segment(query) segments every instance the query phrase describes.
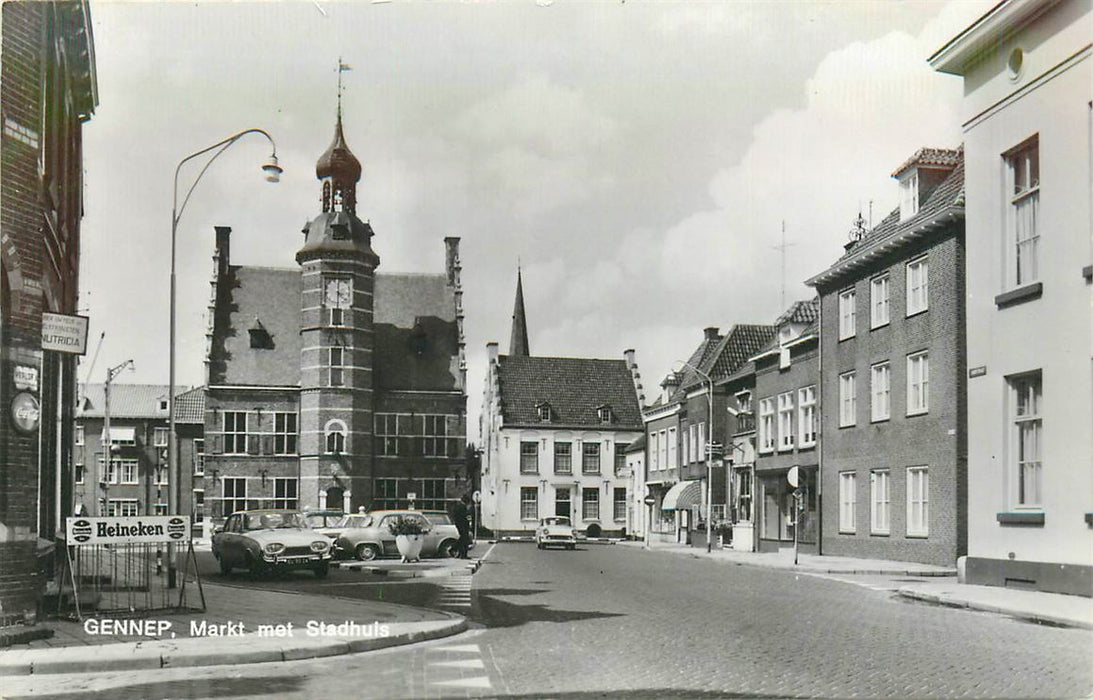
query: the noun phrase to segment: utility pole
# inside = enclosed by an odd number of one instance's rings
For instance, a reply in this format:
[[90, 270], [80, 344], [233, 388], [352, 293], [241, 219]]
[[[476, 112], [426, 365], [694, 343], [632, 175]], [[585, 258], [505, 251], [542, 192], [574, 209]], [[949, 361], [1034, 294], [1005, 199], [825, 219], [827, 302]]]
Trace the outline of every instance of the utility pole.
[[107, 370], [107, 376], [104, 386], [104, 426], [102, 440], [102, 449], [104, 457], [103, 467], [104, 471], [101, 476], [101, 480], [104, 486], [103, 512], [99, 515], [109, 515], [109, 477], [113, 460], [113, 446], [110, 431], [110, 386], [115, 377], [127, 368], [134, 369], [133, 359], [129, 359], [122, 363]]

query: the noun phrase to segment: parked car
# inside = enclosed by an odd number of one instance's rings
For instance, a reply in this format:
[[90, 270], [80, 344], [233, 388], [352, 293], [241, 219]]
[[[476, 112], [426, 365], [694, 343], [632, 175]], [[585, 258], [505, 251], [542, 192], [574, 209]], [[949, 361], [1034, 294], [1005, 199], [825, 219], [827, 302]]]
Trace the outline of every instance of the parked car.
[[295, 510], [268, 510], [238, 511], [228, 517], [222, 530], [218, 530], [212, 537], [212, 551], [222, 574], [230, 574], [234, 568], [243, 567], [256, 574], [294, 569], [310, 569], [319, 578], [327, 576], [332, 555], [332, 547], [330, 541], [307, 526], [301, 513]]
[[[458, 531], [450, 514], [446, 511], [434, 510], [423, 510], [422, 513], [429, 522], [434, 526], [449, 526], [453, 528], [455, 532], [455, 538], [458, 543]], [[451, 547], [448, 553], [451, 556], [456, 556], [457, 552], [456, 547]], [[468, 542], [468, 550], [474, 549], [475, 544], [473, 539]]]
[[334, 541], [344, 528], [348, 517], [344, 511], [338, 510], [309, 510], [302, 513], [307, 526]]
[[575, 549], [576, 537], [569, 516], [549, 516], [541, 519], [535, 535], [536, 544], [539, 549], [544, 549], [550, 546], [562, 546], [568, 549]]
[[386, 510], [367, 513], [359, 523], [354, 526], [345, 528], [335, 542], [335, 547], [339, 556], [352, 556], [365, 562], [381, 556], [399, 555], [394, 536], [390, 530], [390, 524], [400, 518], [411, 518], [420, 521], [425, 534], [421, 556], [450, 556], [458, 541], [458, 531], [450, 522], [437, 522], [437, 512], [431, 512], [427, 515], [420, 511], [398, 510]]

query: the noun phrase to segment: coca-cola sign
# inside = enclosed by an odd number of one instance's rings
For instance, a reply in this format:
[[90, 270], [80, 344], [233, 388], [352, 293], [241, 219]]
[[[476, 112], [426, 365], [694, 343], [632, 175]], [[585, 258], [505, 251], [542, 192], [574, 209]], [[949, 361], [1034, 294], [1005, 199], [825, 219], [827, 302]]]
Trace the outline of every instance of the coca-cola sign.
[[13, 398], [11, 404], [11, 414], [14, 425], [19, 430], [25, 433], [34, 432], [38, 428], [40, 417], [40, 408], [38, 400], [33, 394], [24, 391], [16, 394]]

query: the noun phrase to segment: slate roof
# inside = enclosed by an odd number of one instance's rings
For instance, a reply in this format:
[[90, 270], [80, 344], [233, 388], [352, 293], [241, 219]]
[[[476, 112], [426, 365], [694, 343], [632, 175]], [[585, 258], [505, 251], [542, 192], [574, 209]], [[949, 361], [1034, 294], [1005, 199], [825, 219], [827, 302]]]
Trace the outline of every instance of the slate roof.
[[[302, 339], [300, 334], [302, 279], [298, 268], [231, 266], [227, 279], [225, 309], [217, 309], [218, 316], [227, 311], [227, 320], [216, 324], [211, 354], [210, 383], [247, 386], [299, 386]], [[453, 390], [459, 388], [458, 345], [454, 291], [447, 283], [446, 274], [404, 273], [394, 274], [376, 273], [373, 296], [375, 337], [373, 374], [376, 389]], [[248, 329], [256, 327], [256, 320], [268, 332], [273, 347], [252, 349]], [[429, 341], [424, 352], [416, 352], [423, 337]]]
[[646, 442], [645, 433], [642, 433], [632, 442], [625, 448], [625, 453], [629, 454], [644, 451]]
[[920, 149], [891, 174], [892, 177], [897, 177], [911, 167], [917, 165], [923, 167], [940, 167], [951, 168], [963, 161], [963, 148], [955, 149], [930, 148], [926, 147]]
[[[501, 355], [498, 359], [498, 388], [503, 420], [506, 425], [531, 425], [556, 428], [563, 427], [642, 430], [643, 424], [631, 373], [624, 360], [522, 356]], [[540, 421], [536, 407], [544, 402], [551, 406], [552, 421]], [[606, 404], [612, 408], [612, 419], [609, 424], [600, 421], [596, 408]]]
[[[168, 385], [130, 384], [112, 382], [110, 386], [110, 414], [112, 418], [157, 418], [168, 419], [170, 412], [166, 409], [160, 409], [160, 400], [168, 398]], [[81, 417], [104, 417], [104, 384], [89, 384], [84, 387], [83, 398], [76, 414]], [[176, 392], [186, 391], [187, 387], [178, 386]]]
[[[713, 343], [705, 339], [694, 355], [701, 353], [705, 356], [702, 364], [696, 366], [716, 381], [732, 374], [774, 336], [775, 328], [768, 325], [746, 324], [738, 324]], [[685, 368], [685, 376], [678, 389], [672, 394], [671, 401], [677, 401], [705, 381], [697, 373]]]
[[203, 424], [205, 420], [205, 387], [201, 386], [177, 395], [176, 400], [176, 422], [183, 424]]
[[811, 323], [818, 318], [819, 310], [819, 297], [814, 297], [813, 299], [805, 301], [797, 301], [788, 309], [774, 322], [774, 326], [778, 327], [788, 323]]
[[860, 240], [854, 243], [833, 265], [806, 281], [809, 286], [832, 283], [849, 275], [866, 263], [867, 259], [900, 245], [908, 237], [918, 236], [937, 228], [940, 224], [948, 220], [963, 219], [965, 199], [963, 146], [955, 151], [959, 159], [954, 169], [929, 195], [916, 214], [907, 220], [901, 221], [898, 207], [894, 210]]

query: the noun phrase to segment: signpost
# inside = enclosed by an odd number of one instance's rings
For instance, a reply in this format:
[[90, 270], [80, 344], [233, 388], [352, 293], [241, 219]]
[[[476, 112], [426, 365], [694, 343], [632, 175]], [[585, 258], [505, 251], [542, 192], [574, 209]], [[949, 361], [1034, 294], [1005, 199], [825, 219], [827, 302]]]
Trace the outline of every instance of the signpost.
[[85, 355], [86, 349], [89, 318], [85, 316], [60, 314], [45, 312], [42, 315], [42, 349], [46, 350], [72, 354]]

